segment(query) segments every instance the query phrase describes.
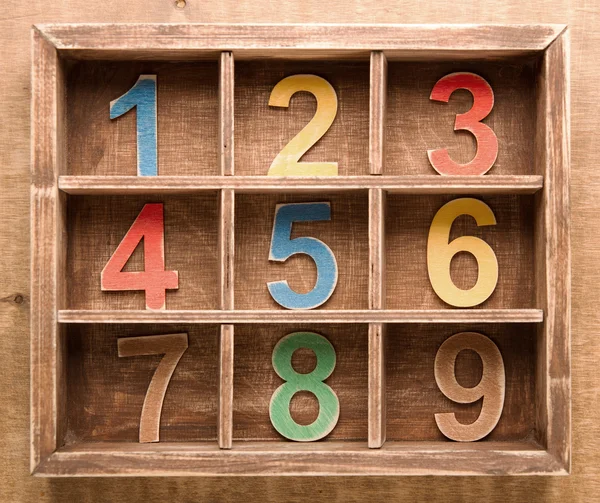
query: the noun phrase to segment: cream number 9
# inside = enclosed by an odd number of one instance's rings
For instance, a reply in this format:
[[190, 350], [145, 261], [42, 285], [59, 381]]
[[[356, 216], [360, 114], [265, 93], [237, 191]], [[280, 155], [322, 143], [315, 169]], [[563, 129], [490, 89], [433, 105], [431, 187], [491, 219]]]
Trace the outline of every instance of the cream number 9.
[[311, 120], [283, 149], [274, 159], [268, 171], [268, 175], [275, 176], [336, 176], [338, 172], [338, 162], [299, 162], [299, 160], [328, 130], [336, 117], [338, 105], [336, 92], [329, 82], [319, 76], [306, 74], [299, 74], [287, 77], [281, 80], [272, 90], [269, 101], [269, 106], [282, 107], [289, 107], [291, 97], [297, 92], [305, 91], [314, 95], [317, 101], [317, 108], [315, 114]]
[[[437, 384], [442, 393], [451, 400], [460, 403], [473, 403], [483, 398], [482, 408], [478, 419], [471, 424], [462, 424], [457, 421], [454, 413], [441, 413], [435, 414], [435, 419], [439, 429], [447, 437], [452, 440], [465, 442], [478, 440], [488, 435], [495, 427], [499, 420], [503, 409], [505, 393], [505, 371], [502, 356], [497, 346], [488, 338], [481, 334], [473, 332], [463, 332], [450, 337], [442, 344], [436, 355], [434, 366], [435, 378]], [[465, 388], [457, 382], [455, 374], [455, 364], [457, 355], [462, 351], [467, 349], [475, 351], [481, 359], [483, 364], [483, 371], [481, 380], [477, 386], [470, 388]]]
[[[478, 226], [496, 225], [495, 213], [486, 204], [479, 200], [471, 198], [460, 198], [447, 203], [436, 213], [430, 228], [427, 246], [427, 262], [429, 278], [432, 286], [437, 295], [445, 302], [455, 307], [471, 307], [480, 304], [490, 297], [496, 286], [498, 278], [498, 265], [495, 253], [489, 245], [478, 237], [470, 236], [462, 236], [448, 243], [452, 224], [457, 217], [463, 215], [471, 215], [476, 221]], [[476, 259], [478, 264], [478, 278], [476, 283], [471, 289], [465, 290], [456, 287], [451, 279], [450, 270], [451, 261], [455, 254], [463, 251], [471, 253]]]

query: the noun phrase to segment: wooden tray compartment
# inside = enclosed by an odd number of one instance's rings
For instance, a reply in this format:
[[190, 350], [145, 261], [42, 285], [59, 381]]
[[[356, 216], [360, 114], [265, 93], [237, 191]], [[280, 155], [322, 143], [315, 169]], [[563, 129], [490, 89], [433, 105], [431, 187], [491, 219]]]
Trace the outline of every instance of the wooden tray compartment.
[[[496, 427], [482, 442], [530, 441], [536, 438], [536, 337], [536, 324], [530, 324], [411, 324], [389, 324], [387, 328], [386, 355], [387, 441], [450, 441], [439, 431], [434, 418], [435, 413], [454, 412], [459, 422], [470, 424], [479, 417], [482, 400], [469, 404], [459, 404], [448, 399], [439, 389], [434, 378], [434, 360], [441, 344], [452, 335], [462, 332], [477, 332], [489, 337], [498, 347], [503, 357], [506, 379], [506, 392], [502, 415]], [[482, 366], [481, 359], [471, 350], [460, 352], [456, 360], [455, 371], [458, 383], [466, 387], [476, 386], [481, 378]]]
[[239, 175], [266, 175], [273, 160], [284, 147], [312, 118], [316, 109], [316, 100], [309, 92], [295, 93], [288, 108], [268, 106], [271, 91], [280, 80], [293, 74], [315, 74], [327, 80], [335, 89], [338, 101], [337, 118], [324, 136], [300, 159], [305, 162], [338, 162], [338, 175], [367, 175], [369, 171], [369, 69], [368, 54], [364, 54], [362, 61], [310, 61], [270, 60], [237, 62], [235, 69], [235, 173]]
[[[218, 220], [219, 210], [216, 192], [209, 192], [194, 195], [181, 195], [77, 196], [69, 196], [67, 204], [67, 267], [66, 272], [70, 286], [66, 291], [66, 306], [70, 309], [108, 310], [145, 309], [145, 291], [125, 291], [103, 292], [100, 288], [101, 272], [146, 203], [164, 203], [165, 255], [165, 269], [179, 272], [179, 289], [166, 291], [166, 309], [215, 309], [219, 307], [218, 264]], [[123, 271], [144, 271], [144, 248], [142, 239]]]
[[298, 202], [330, 202], [332, 220], [320, 222], [296, 222], [292, 228], [292, 239], [301, 236], [309, 236], [323, 241], [334, 253], [338, 266], [338, 281], [334, 294], [320, 309], [368, 309], [369, 267], [369, 241], [368, 236], [369, 216], [368, 191], [353, 191], [340, 193], [270, 194], [237, 194], [235, 208], [235, 309], [281, 309], [268, 292], [267, 282], [287, 279], [291, 288], [299, 292], [311, 291], [316, 281], [316, 269], [313, 260], [306, 255], [297, 254], [283, 263], [268, 261], [276, 204]]
[[153, 74], [157, 76], [157, 150], [158, 174], [164, 176], [198, 176], [219, 174], [218, 153], [218, 60], [188, 63], [174, 63], [163, 61], [78, 61], [73, 64], [67, 77], [66, 114], [67, 152], [66, 173], [74, 175], [136, 176], [136, 110], [131, 111], [115, 119], [110, 119], [108, 102], [117, 98], [129, 90], [141, 74]]
[[217, 433], [217, 416], [219, 389], [219, 327], [214, 325], [151, 325], [84, 324], [69, 326], [67, 332], [67, 354], [66, 427], [65, 444], [70, 444], [93, 441], [114, 442], [138, 442], [141, 412], [148, 387], [162, 356], [142, 356], [118, 357], [117, 340], [122, 337], [131, 337], [183, 333], [188, 333], [188, 347], [179, 361], [169, 382], [162, 409], [160, 435], [160, 442], [189, 442], [210, 441], [216, 443]]
[[[563, 26], [310, 26], [142, 25], [132, 34], [131, 25], [49, 26], [34, 30], [32, 236], [32, 471], [41, 475], [249, 475], [566, 474], [570, 468], [569, 214], [568, 35]], [[101, 437], [70, 431], [69, 369], [78, 359], [77, 339], [96, 339], [117, 330], [147, 333], [159, 324], [166, 329], [190, 327], [190, 333], [219, 327], [219, 344], [210, 346], [219, 374], [216, 434], [187, 432], [157, 444], [136, 444], [129, 424], [125, 438]], [[83, 296], [84, 304], [74, 304], [70, 261], [79, 239], [69, 212], [76, 195], [83, 209], [97, 196], [143, 201], [160, 196], [183, 201], [206, 197], [216, 193], [212, 208], [215, 276], [204, 282], [216, 295], [205, 307], [185, 304], [167, 291], [167, 311], [146, 312], [135, 292], [136, 303], [105, 305]], [[395, 363], [388, 353], [409, 342], [398, 331], [425, 331], [424, 344], [473, 326], [499, 343], [520, 336], [507, 351], [523, 369], [529, 394], [534, 386], [535, 408], [526, 410], [526, 422], [511, 421], [481, 442], [465, 444], [447, 441], [426, 428], [419, 441], [406, 440], [385, 409], [398, 406], [386, 383], [386, 368]], [[528, 236], [504, 234], [529, 250], [513, 268], [533, 267], [522, 306], [510, 290], [477, 309], [450, 309], [441, 303], [409, 308], [390, 297], [391, 275], [406, 275], [388, 251], [400, 233], [392, 219], [403, 219], [404, 200], [442, 201], [453, 195], [509, 202], [508, 220]], [[287, 311], [264, 301], [244, 301], [241, 279], [247, 272], [244, 234], [250, 234], [252, 205], [258, 201], [269, 242], [274, 204], [285, 198], [352, 198], [353, 203], [365, 207], [355, 219], [339, 220], [346, 230], [366, 226], [364, 248], [355, 273], [367, 296], [357, 301], [355, 286], [320, 309], [303, 312]], [[269, 365], [274, 340], [244, 349], [245, 340], [279, 329], [282, 336], [297, 328], [333, 330], [336, 349], [346, 352], [344, 339], [361, 346], [350, 359], [366, 373], [366, 420], [345, 422], [325, 441], [299, 445], [270, 436], [268, 418], [236, 423], [238, 389], [254, 391], [243, 379], [243, 358], [263, 353], [258, 379], [277, 378]], [[485, 122], [493, 126], [501, 143], [498, 161], [489, 175], [448, 177], [435, 175], [426, 160], [426, 148], [447, 147], [466, 161], [473, 141], [468, 134], [452, 132], [453, 117], [471, 102], [459, 91], [446, 106], [428, 102], [432, 84], [447, 71], [470, 70], [484, 74], [496, 91], [497, 106]], [[270, 90], [281, 78], [296, 72], [315, 73], [329, 79], [337, 89], [340, 106], [335, 124], [302, 160], [338, 161], [341, 175], [334, 178], [265, 177], [274, 156], [314, 114], [314, 99], [300, 92], [286, 111], [267, 107]], [[159, 73], [159, 177], [135, 177], [134, 112], [110, 122], [107, 103], [130, 88], [137, 73]], [[116, 245], [135, 218], [109, 217], [125, 228], [115, 233]], [[423, 134], [415, 139], [408, 132], [411, 121], [425, 122]], [[264, 244], [256, 247], [256, 259], [266, 268], [276, 265], [267, 263]], [[89, 125], [82, 123], [82, 105], [94, 110]], [[111, 96], [97, 96], [96, 76]], [[165, 97], [160, 84], [183, 88]], [[467, 223], [459, 234], [478, 234]], [[445, 144], [429, 145], [429, 132]], [[299, 396], [298, 404], [314, 405], [311, 398]], [[295, 267], [305, 262], [298, 256], [288, 262]], [[492, 236], [482, 235], [500, 255]], [[176, 82], [167, 75], [172, 69], [181, 78]], [[423, 221], [422, 236], [426, 237], [430, 222]], [[273, 392], [260, 390], [263, 403]], [[468, 369], [475, 370], [477, 362], [467, 359]], [[346, 394], [346, 382], [335, 383]]]
[[494, 62], [489, 61], [421, 62], [390, 62], [388, 66], [387, 120], [385, 131], [385, 150], [384, 175], [437, 174], [427, 158], [427, 151], [446, 147], [451, 158], [458, 163], [467, 163], [474, 157], [476, 150], [476, 138], [467, 131], [454, 131], [455, 116], [468, 111], [474, 102], [471, 93], [465, 90], [456, 90], [447, 104], [430, 100], [430, 92], [439, 79], [453, 72], [472, 72], [484, 78], [492, 87], [494, 94], [494, 105], [492, 111], [482, 122], [492, 128], [498, 139], [499, 146], [498, 157], [487, 175], [535, 175], [534, 144], [536, 121], [535, 81], [539, 78], [539, 57], [528, 57]]
[[[454, 221], [450, 235], [450, 242], [460, 236], [476, 236], [488, 243], [495, 253], [498, 263], [498, 283], [492, 295], [474, 309], [487, 309], [510, 308], [516, 309], [541, 308], [535, 301], [535, 272], [534, 263], [537, 258], [534, 248], [534, 196], [501, 195], [497, 196], [441, 195], [421, 196], [387, 195], [386, 236], [386, 306], [391, 309], [440, 309], [452, 308], [436, 295], [429, 281], [427, 263], [427, 242], [431, 223], [437, 211], [447, 202], [460, 197], [474, 197], [486, 203], [492, 210], [496, 218], [497, 225], [478, 227], [473, 217], [463, 215]], [[456, 254], [450, 265], [451, 276], [456, 286], [462, 289], [471, 288], [477, 280], [478, 268], [476, 258], [467, 252]]]
[[[323, 381], [335, 391], [340, 403], [340, 415], [337, 426], [322, 442], [359, 441], [366, 443], [368, 424], [367, 419], [368, 397], [368, 326], [360, 324], [294, 325], [269, 324], [265, 325], [235, 325], [235, 336], [233, 398], [233, 449], [237, 448], [239, 441], [281, 441], [290, 443], [273, 428], [269, 418], [269, 405], [273, 392], [284, 382], [274, 371], [271, 361], [273, 349], [278, 341], [287, 334], [298, 332], [314, 332], [326, 337], [333, 346], [336, 353], [336, 366], [331, 376]], [[317, 418], [319, 407], [316, 397], [308, 392], [300, 392], [292, 399], [290, 408], [292, 417], [300, 424], [310, 424]], [[293, 368], [300, 373], [310, 372], [316, 364], [314, 353], [309, 350], [299, 350], [294, 353], [292, 361]]]

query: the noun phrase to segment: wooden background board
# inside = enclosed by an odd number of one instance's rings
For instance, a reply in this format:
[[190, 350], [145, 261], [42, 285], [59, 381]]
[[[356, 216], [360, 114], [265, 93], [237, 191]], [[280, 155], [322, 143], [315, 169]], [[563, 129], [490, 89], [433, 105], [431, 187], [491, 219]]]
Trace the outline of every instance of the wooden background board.
[[[0, 237], [4, 253], [0, 266], [0, 317], [4, 368], [2, 372], [0, 430], [2, 441], [0, 500], [10, 502], [108, 502], [211, 501], [313, 501], [326, 498], [330, 501], [470, 501], [482, 499], [493, 502], [597, 501], [600, 490], [600, 389], [597, 366], [600, 355], [600, 313], [595, 292], [600, 281], [600, 244], [595, 222], [600, 209], [600, 178], [597, 173], [597, 146], [600, 141], [600, 118], [597, 90], [600, 69], [596, 63], [600, 52], [600, 0], [537, 0], [529, 3], [516, 0], [432, 0], [426, 3], [415, 0], [334, 0], [326, 4], [321, 0], [254, 1], [224, 0], [217, 2], [189, 0], [183, 9], [176, 7], [176, 0], [86, 0], [33, 0], [3, 3], [0, 9], [1, 112], [0, 135], [2, 166], [0, 173], [0, 203], [3, 225]], [[460, 22], [550, 22], [570, 24], [572, 41], [572, 170], [573, 328], [572, 339], [573, 375], [573, 468], [571, 477], [551, 478], [373, 478], [348, 478], [152, 479], [116, 479], [47, 480], [29, 477], [29, 174], [30, 24], [50, 22], [119, 22], [347, 22], [413, 23]]]

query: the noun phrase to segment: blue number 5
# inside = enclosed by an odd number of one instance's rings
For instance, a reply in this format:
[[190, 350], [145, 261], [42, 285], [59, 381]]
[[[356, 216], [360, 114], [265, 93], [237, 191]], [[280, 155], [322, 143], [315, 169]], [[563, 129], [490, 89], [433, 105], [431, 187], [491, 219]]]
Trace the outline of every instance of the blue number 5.
[[330, 203], [326, 202], [317, 203], [302, 203], [278, 204], [276, 208], [269, 260], [283, 262], [293, 255], [300, 253], [310, 256], [314, 261], [317, 268], [317, 280], [313, 289], [309, 292], [304, 294], [293, 291], [289, 286], [287, 280], [271, 282], [267, 283], [269, 291], [274, 300], [282, 306], [289, 309], [310, 309], [320, 306], [330, 298], [336, 286], [338, 274], [336, 260], [330, 248], [320, 240], [310, 237], [301, 237], [290, 240], [293, 222], [327, 221], [331, 219]]
[[157, 176], [157, 134], [156, 75], [140, 75], [134, 86], [124, 94], [110, 103], [110, 120], [119, 117], [135, 107], [137, 123], [137, 168], [138, 176]]

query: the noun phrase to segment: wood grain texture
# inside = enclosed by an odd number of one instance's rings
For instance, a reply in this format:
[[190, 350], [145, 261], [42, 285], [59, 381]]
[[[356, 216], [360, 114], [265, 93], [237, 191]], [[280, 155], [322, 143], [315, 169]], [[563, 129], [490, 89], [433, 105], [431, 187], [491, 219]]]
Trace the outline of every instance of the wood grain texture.
[[[145, 295], [143, 291], [114, 292], [102, 292], [100, 288], [100, 273], [146, 202], [160, 202], [164, 204], [165, 239], [165, 270], [176, 270], [179, 274], [179, 289], [166, 291], [166, 309], [214, 309], [219, 307], [218, 244], [218, 206], [216, 194], [209, 193], [195, 196], [70, 196], [68, 203], [67, 275], [71, 285], [67, 292], [66, 304], [72, 308], [93, 309], [145, 309]], [[143, 246], [138, 246], [123, 271], [144, 271]]]
[[225, 189], [220, 191], [219, 196], [219, 218], [218, 223], [219, 229], [218, 236], [219, 242], [218, 246], [219, 260], [219, 284], [220, 308], [224, 310], [230, 310], [234, 309], [234, 300], [235, 296], [234, 285], [235, 243], [234, 221], [235, 217], [235, 192], [231, 189]]
[[[472, 217], [462, 216], [455, 219], [450, 235], [450, 240], [465, 235], [476, 236], [488, 243], [496, 255], [499, 266], [498, 286], [487, 300], [473, 309], [486, 308], [530, 308], [537, 307], [534, 302], [534, 277], [533, 218], [534, 202], [532, 196], [487, 196], [479, 198], [491, 208], [496, 217], [497, 224], [493, 226], [478, 227]], [[455, 198], [451, 196], [388, 196], [386, 225], [387, 275], [387, 308], [428, 309], [450, 308], [435, 293], [430, 283], [427, 271], [427, 238], [434, 215], [444, 204]], [[477, 262], [473, 256], [467, 253], [458, 253], [450, 264], [451, 279], [458, 288], [467, 289], [474, 285], [478, 274]], [[402, 270], [403, 274], [390, 273]]]
[[65, 224], [64, 211], [65, 196], [59, 195], [56, 184], [64, 159], [64, 145], [61, 135], [64, 131], [64, 105], [60, 91], [64, 86], [64, 74], [55, 49], [34, 29], [32, 39], [33, 58], [36, 63], [32, 68], [35, 85], [32, 94], [32, 110], [31, 133], [34, 140], [32, 144], [31, 185], [30, 191], [31, 205], [31, 240], [40, 246], [32, 248], [31, 261], [31, 298], [32, 302], [31, 319], [31, 414], [33, 427], [31, 433], [31, 471], [58, 447], [62, 426], [64, 393], [62, 349], [64, 342], [55, 314], [62, 305], [65, 291], [63, 241]]
[[[348, 502], [394, 498], [399, 501], [442, 501], [459, 502], [484, 496], [490, 502], [594, 501], [600, 489], [599, 466], [597, 344], [600, 315], [593, 292], [600, 278], [597, 263], [600, 241], [590, 229], [599, 210], [598, 181], [590, 167], [594, 165], [600, 128], [600, 114], [596, 113], [598, 66], [590, 63], [598, 56], [599, 35], [597, 14], [600, 4], [597, 0], [542, 0], [531, 3], [514, 2], [433, 1], [426, 10], [421, 3], [365, 0], [335, 1], [324, 8], [321, 0], [290, 1], [284, 12], [278, 3], [260, 1], [251, 5], [225, 0], [216, 5], [188, 0], [186, 9], [177, 9], [171, 1], [149, 3], [140, 1], [92, 0], [82, 3], [33, 0], [29, 2], [3, 4], [1, 62], [4, 77], [0, 145], [5, 163], [1, 174], [1, 199], [5, 221], [1, 238], [6, 253], [0, 267], [2, 277], [0, 319], [6, 336], [3, 347], [7, 363], [0, 392], [7, 413], [0, 416], [0, 430], [4, 439], [0, 467], [6, 478], [0, 490], [3, 500], [25, 502], [96, 501], [100, 502], [185, 500], [254, 501], [312, 501], [325, 492], [332, 501]], [[239, 22], [290, 21], [359, 22], [541, 22], [569, 22], [572, 29], [572, 76], [573, 170], [572, 174], [573, 270], [573, 468], [571, 476], [551, 479], [543, 477], [495, 477], [431, 478], [381, 477], [223, 478], [152, 480], [142, 478], [55, 480], [28, 477], [29, 400], [28, 391], [29, 260], [29, 237], [25, 231], [29, 224], [29, 116], [25, 112], [29, 105], [29, 31], [31, 22], [124, 21], [178, 22], [195, 21]], [[117, 471], [128, 465], [133, 471], [156, 465], [152, 454], [141, 461], [132, 457], [105, 456], [105, 463]], [[505, 455], [503, 463], [516, 472], [525, 464], [518, 455]], [[86, 455], [64, 454], [73, 457], [73, 471], [85, 469]], [[445, 454], [435, 465], [452, 469], [456, 464]], [[180, 459], [177, 466], [189, 469], [189, 459]], [[87, 449], [101, 449], [103, 445], [90, 445]]]
[[[441, 344], [452, 335], [466, 331], [478, 332], [490, 338], [498, 347], [504, 360], [506, 376], [506, 391], [503, 411], [497, 426], [485, 440], [490, 441], [534, 440], [536, 428], [535, 382], [536, 378], [536, 338], [535, 325], [526, 324], [506, 325], [501, 324], [489, 325], [470, 324], [458, 325], [407, 325], [395, 324], [389, 325], [386, 342], [387, 369], [387, 443], [392, 441], [447, 440], [437, 427], [434, 415], [438, 413], [454, 412], [458, 421], [464, 423], [472, 423], [480, 414], [481, 400], [472, 404], [459, 404], [447, 398], [439, 389], [434, 377], [434, 361]], [[482, 362], [473, 351], [464, 351], [458, 354], [455, 368], [456, 378], [459, 384], [466, 387], [473, 387], [481, 380]]]
[[234, 71], [234, 55], [230, 52], [226, 51], [221, 53], [219, 65], [219, 119], [218, 123], [219, 131], [219, 153], [220, 175], [234, 175], [234, 80], [235, 76]]
[[368, 227], [368, 195], [363, 191], [359, 194], [325, 194], [311, 195], [267, 194], [263, 195], [243, 194], [236, 196], [235, 251], [235, 275], [236, 309], [278, 309], [278, 305], [272, 298], [267, 288], [266, 282], [287, 279], [291, 288], [302, 294], [312, 289], [316, 280], [316, 269], [314, 261], [307, 255], [296, 254], [283, 263], [268, 261], [275, 207], [279, 203], [327, 201], [331, 203], [331, 221], [298, 223], [293, 224], [291, 237], [308, 236], [322, 240], [332, 251], [338, 264], [338, 282], [333, 294], [319, 310], [338, 309], [366, 309], [368, 305], [369, 260]]
[[191, 193], [228, 188], [233, 188], [239, 193], [294, 192], [308, 193], [313, 192], [334, 192], [380, 188], [394, 194], [474, 194], [533, 194], [543, 188], [543, 177], [539, 175], [460, 176], [442, 177], [438, 175], [362, 176], [338, 176], [333, 179], [318, 177], [236, 176], [175, 177], [163, 176], [159, 179], [155, 177], [83, 176], [60, 176], [59, 181], [59, 188], [68, 194], [81, 195], [94, 195], [103, 194], [124, 195], [128, 194]]
[[104, 441], [137, 442], [140, 428], [140, 416], [150, 382], [163, 355], [118, 358], [117, 340], [126, 337], [179, 333], [187, 333], [189, 346], [179, 361], [169, 382], [162, 409], [160, 424], [160, 442], [187, 441], [210, 441], [217, 445], [217, 413], [219, 398], [219, 330], [217, 326], [153, 325], [73, 325], [68, 328], [68, 406], [67, 410], [68, 426], [65, 438], [61, 439], [66, 445], [82, 441]]
[[109, 117], [109, 102], [129, 90], [141, 74], [155, 74], [157, 81], [157, 119], [158, 175], [218, 175], [221, 149], [219, 145], [219, 102], [218, 89], [219, 75], [217, 62], [174, 63], [166, 62], [82, 62], [77, 63], [70, 69], [67, 82], [67, 173], [74, 175], [125, 175], [135, 177], [137, 173], [136, 126], [136, 112], [132, 111], [112, 121]]
[[548, 445], [548, 450], [566, 470], [570, 472], [571, 460], [571, 303], [570, 180], [570, 70], [569, 35], [566, 31], [546, 52], [542, 64], [538, 93], [539, 107], [547, 111], [546, 115], [538, 118], [539, 130], [535, 145], [541, 154], [538, 159], [538, 171], [544, 174], [546, 182], [544, 191], [536, 197], [536, 212], [539, 216], [535, 223], [535, 229], [538, 236], [536, 243], [537, 268], [536, 273], [538, 305], [544, 308], [547, 316], [544, 326], [540, 331], [540, 355], [547, 363], [541, 374], [542, 380], [539, 384], [538, 404], [544, 427], [540, 429], [540, 439]]
[[58, 321], [62, 323], [172, 323], [176, 322], [197, 323], [323, 323], [461, 323], [469, 322], [478, 323], [541, 323], [543, 319], [543, 311], [539, 309], [471, 309], [387, 310], [304, 310], [290, 311], [279, 308], [275, 310], [235, 310], [231, 311], [213, 310], [171, 310], [159, 312], [153, 312], [141, 310], [60, 310], [58, 314]]
[[386, 439], [387, 414], [386, 379], [386, 352], [385, 354], [387, 325], [381, 324], [370, 324], [368, 336], [369, 337], [368, 348], [369, 381], [368, 382], [369, 389], [368, 396], [368, 446], [371, 448], [380, 448], [384, 443]]
[[472, 107], [473, 97], [469, 91], [459, 90], [452, 94], [448, 104], [430, 100], [430, 94], [438, 79], [454, 72], [471, 72], [481, 76], [491, 85], [494, 93], [494, 106], [491, 113], [481, 122], [492, 128], [499, 141], [499, 150], [496, 162], [490, 170], [489, 175], [534, 174], [535, 89], [534, 85], [536, 66], [536, 58], [512, 59], [509, 65], [504, 62], [476, 61], [429, 64], [420, 63], [390, 62], [388, 69], [388, 101], [384, 174], [388, 175], [409, 174], [431, 174], [436, 173], [429, 161], [427, 151], [446, 147], [452, 160], [462, 164], [472, 160], [476, 151], [476, 139], [469, 131], [454, 131], [456, 115], [466, 112]]
[[387, 107], [387, 90], [388, 86], [387, 77], [387, 59], [385, 55], [382, 51], [372, 51], [370, 61], [370, 98], [369, 131], [369, 154], [370, 174], [379, 175], [383, 174], [383, 169], [385, 146], [385, 131]]
[[250, 57], [267, 52], [277, 56], [287, 56], [300, 53], [304, 58], [316, 49], [337, 56], [370, 51], [374, 46], [389, 53], [394, 57], [406, 56], [408, 51], [416, 49], [429, 55], [440, 55], [471, 49], [482, 54], [498, 56], [525, 53], [546, 48], [565, 28], [561, 25], [518, 25], [512, 26], [474, 25], [454, 26], [450, 25], [420, 26], [403, 25], [398, 31], [395, 27], [360, 25], [352, 27], [318, 24], [303, 26], [265, 24], [244, 26], [200, 25], [171, 26], [165, 25], [148, 25], [144, 27], [123, 24], [115, 27], [111, 37], [100, 36], [104, 27], [100, 25], [63, 26], [49, 24], [41, 27], [52, 42], [65, 54], [87, 58], [112, 56], [119, 51], [126, 52], [128, 57], [141, 57], [156, 54], [167, 45], [183, 54], [198, 51], [219, 50], [225, 47]]
[[229, 449], [232, 447], [233, 425], [233, 389], [234, 355], [234, 325], [221, 325], [220, 329], [219, 362], [219, 401], [217, 435], [218, 441], [220, 449]]
[[236, 65], [235, 115], [236, 131], [235, 155], [236, 159], [236, 173], [240, 175], [266, 175], [273, 160], [290, 140], [313, 118], [316, 108], [316, 100], [312, 94], [303, 92], [292, 96], [289, 108], [272, 107], [268, 105], [272, 89], [282, 78], [296, 74], [314, 74], [327, 80], [333, 87], [337, 95], [338, 107], [337, 116], [326, 134], [301, 158], [300, 162], [337, 162], [339, 175], [365, 175], [369, 173], [369, 64], [360, 62], [327, 61], [329, 62], [263, 60], [259, 61], [239, 61]]

